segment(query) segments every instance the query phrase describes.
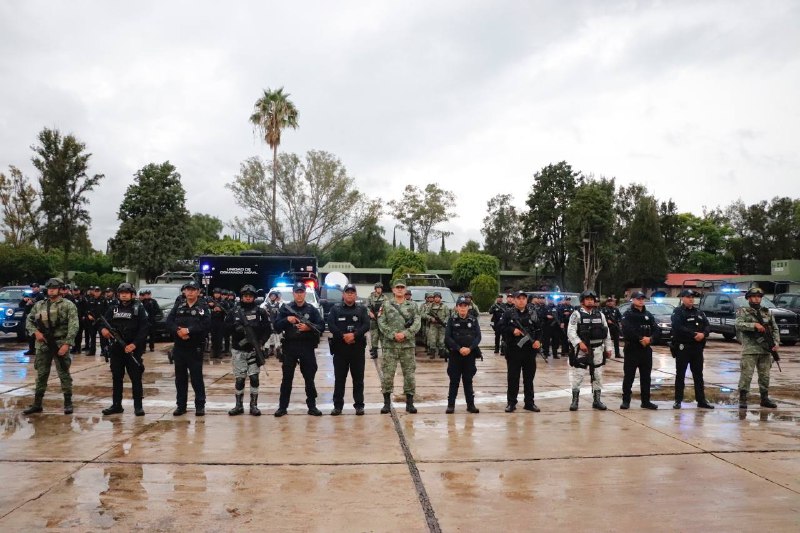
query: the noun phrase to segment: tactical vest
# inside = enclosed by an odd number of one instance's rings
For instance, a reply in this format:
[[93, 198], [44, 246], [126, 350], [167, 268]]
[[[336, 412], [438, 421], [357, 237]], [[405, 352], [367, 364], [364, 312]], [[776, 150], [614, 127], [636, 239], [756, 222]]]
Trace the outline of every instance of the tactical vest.
[[471, 347], [477, 335], [475, 328], [475, 318], [469, 315], [465, 318], [453, 317], [451, 324], [451, 335], [456, 344], [461, 347]]
[[608, 333], [608, 328], [603, 322], [601, 313], [595, 309], [590, 313], [586, 313], [583, 309], [579, 309], [579, 320], [577, 328], [578, 335], [581, 340], [592, 347], [596, 347], [602, 344]]

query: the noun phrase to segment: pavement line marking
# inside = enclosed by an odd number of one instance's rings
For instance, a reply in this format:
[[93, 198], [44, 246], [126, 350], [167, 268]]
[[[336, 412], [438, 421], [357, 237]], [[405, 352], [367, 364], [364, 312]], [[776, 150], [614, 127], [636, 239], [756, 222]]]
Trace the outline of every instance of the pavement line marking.
[[[410, 450], [395, 409], [392, 405], [390, 413], [410, 473], [417, 492], [420, 503], [422, 507], [430, 533], [441, 533], [441, 528], [437, 519], [414, 458]], [[381, 383], [383, 379], [383, 373], [381, 368], [378, 363], [378, 359], [372, 359]]]

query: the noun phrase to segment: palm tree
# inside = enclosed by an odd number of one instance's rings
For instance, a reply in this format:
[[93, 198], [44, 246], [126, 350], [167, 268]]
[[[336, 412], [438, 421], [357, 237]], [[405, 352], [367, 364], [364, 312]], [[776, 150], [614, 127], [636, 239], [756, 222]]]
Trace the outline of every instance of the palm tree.
[[298, 112], [293, 102], [287, 98], [291, 95], [283, 93], [283, 86], [275, 91], [268, 89], [263, 91], [263, 96], [256, 101], [254, 107], [254, 112], [250, 117], [250, 121], [273, 151], [273, 177], [272, 200], [272, 219], [271, 224], [272, 244], [275, 245], [277, 229], [276, 216], [277, 160], [277, 150], [280, 143], [282, 130], [288, 127], [296, 129], [298, 125], [297, 119]]

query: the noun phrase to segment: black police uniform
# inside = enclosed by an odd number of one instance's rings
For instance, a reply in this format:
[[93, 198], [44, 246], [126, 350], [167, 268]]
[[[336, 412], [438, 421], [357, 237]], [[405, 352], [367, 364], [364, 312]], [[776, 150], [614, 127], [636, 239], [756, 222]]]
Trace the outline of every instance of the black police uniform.
[[227, 301], [223, 297], [217, 298], [212, 297], [208, 301], [208, 305], [211, 312], [210, 330], [211, 342], [211, 357], [216, 359], [222, 357], [222, 353], [223, 339], [225, 335], [225, 329], [224, 325], [226, 316], [229, 309]]
[[[356, 304], [348, 305], [342, 302], [335, 305], [331, 310], [328, 316], [328, 328], [331, 334], [330, 345], [333, 361], [335, 380], [333, 399], [334, 408], [340, 410], [344, 407], [344, 393], [348, 372], [350, 372], [353, 386], [354, 409], [364, 409], [364, 373], [365, 367], [366, 335], [370, 329], [370, 319], [366, 306]], [[355, 333], [355, 344], [346, 344], [343, 339], [344, 333]]]
[[82, 340], [85, 332], [86, 322], [84, 319], [88, 305], [86, 298], [82, 295], [80, 295], [76, 298], [74, 298], [73, 302], [76, 306], [78, 314], [78, 320], [79, 328], [72, 348], [71, 353], [75, 354], [80, 352]]
[[[203, 359], [202, 347], [209, 329], [210, 311], [206, 304], [199, 298], [191, 307], [186, 300], [177, 300], [166, 321], [167, 330], [172, 333], [174, 340], [172, 355], [175, 368], [175, 375], [177, 414], [186, 410], [188, 395], [188, 383], [190, 378], [195, 397], [195, 408], [204, 410], [206, 397], [202, 371]], [[176, 333], [179, 328], [188, 328], [190, 337], [186, 340], [181, 339]]]
[[[536, 352], [533, 346], [533, 342], [541, 339], [541, 325], [536, 314], [532, 314], [527, 306], [522, 312], [515, 307], [505, 313], [502, 320], [503, 326], [503, 334], [506, 346], [507, 378], [507, 389], [508, 406], [513, 410], [518, 401], [520, 370], [522, 373], [525, 408], [533, 406], [534, 402], [534, 391], [533, 382], [536, 371]], [[514, 336], [514, 329], [521, 329], [520, 324], [534, 336], [521, 347], [517, 345], [524, 336]]]
[[599, 310], [604, 314], [609, 330], [609, 334], [613, 343], [615, 352], [615, 358], [621, 358], [620, 352], [619, 341], [620, 339], [622, 315], [617, 307], [612, 307], [604, 306]]
[[558, 329], [558, 340], [561, 346], [561, 355], [567, 355], [571, 349], [567, 334], [567, 329], [571, 315], [577, 309], [570, 304], [562, 303], [556, 307], [558, 315], [559, 328]]
[[546, 357], [552, 353], [553, 358], [559, 358], [559, 350], [561, 334], [558, 307], [554, 304], [549, 304], [545, 303], [540, 319], [542, 326], [542, 350]]
[[640, 341], [644, 337], [651, 337], [651, 343], [657, 340], [658, 330], [655, 326], [655, 317], [645, 309], [640, 311], [632, 305], [621, 318], [622, 335], [625, 341], [624, 352], [624, 374], [622, 387], [623, 397], [623, 404], [629, 404], [632, 396], [632, 387], [637, 369], [639, 370], [641, 398], [642, 406], [648, 406], [650, 402], [650, 389], [653, 351], [650, 345], [643, 347]]
[[[100, 316], [105, 316], [106, 308], [105, 300], [102, 296], [98, 298], [91, 296], [87, 301], [85, 318], [86, 322], [86, 329], [88, 333], [88, 340], [87, 344], [89, 356], [96, 355], [97, 337], [99, 330], [97, 320]], [[104, 339], [101, 339], [101, 352], [103, 351]]]
[[488, 312], [491, 316], [490, 323], [495, 334], [494, 353], [499, 353], [502, 334], [500, 322], [503, 315], [508, 308], [502, 302], [498, 303], [496, 302], [489, 308]]
[[[671, 351], [676, 360], [675, 403], [679, 405], [682, 400], [685, 386], [685, 376], [687, 367], [691, 368], [697, 404], [706, 404], [704, 390], [703, 368], [704, 362], [703, 353], [707, 338], [710, 332], [710, 325], [704, 313], [694, 306], [690, 309], [681, 304], [674, 309], [671, 317], [672, 335]], [[698, 332], [703, 333], [705, 337], [699, 342], [693, 338]]]
[[[460, 383], [463, 382], [464, 394], [468, 408], [474, 408], [474, 399], [473, 378], [477, 371], [476, 364], [476, 352], [481, 339], [481, 334], [478, 319], [467, 313], [467, 318], [461, 318], [457, 313], [448, 319], [445, 329], [445, 344], [450, 351], [448, 362], [447, 373], [450, 379], [448, 395], [448, 407], [454, 406]], [[465, 347], [470, 348], [470, 353], [466, 357], [458, 351]]]
[[318, 367], [314, 352], [319, 343], [319, 337], [312, 331], [301, 332], [287, 319], [295, 313], [303, 317], [316, 326], [320, 333], [324, 330], [324, 322], [317, 309], [307, 302], [300, 307], [293, 301], [283, 305], [280, 309], [275, 324], [275, 331], [284, 333], [283, 346], [282, 380], [280, 390], [279, 409], [287, 409], [289, 404], [295, 370], [298, 363], [305, 382], [306, 402], [309, 408], [316, 408], [316, 401], [317, 393], [314, 381], [316, 372]]
[[109, 350], [113, 389], [112, 396], [113, 407], [121, 407], [123, 391], [123, 379], [126, 371], [131, 382], [133, 400], [135, 410], [141, 410], [143, 394], [142, 377], [144, 369], [142, 362], [142, 355], [149, 330], [149, 323], [147, 313], [139, 301], [131, 301], [127, 303], [121, 302], [108, 308], [104, 316], [111, 326], [120, 334], [126, 345], [135, 344], [136, 348], [132, 353], [125, 353], [123, 346], [116, 340], [111, 343]]
[[152, 298], [144, 299], [141, 302], [147, 312], [149, 324], [150, 325], [148, 338], [149, 348], [150, 352], [154, 351], [155, 324], [158, 318], [162, 313], [160, 306], [156, 300]]

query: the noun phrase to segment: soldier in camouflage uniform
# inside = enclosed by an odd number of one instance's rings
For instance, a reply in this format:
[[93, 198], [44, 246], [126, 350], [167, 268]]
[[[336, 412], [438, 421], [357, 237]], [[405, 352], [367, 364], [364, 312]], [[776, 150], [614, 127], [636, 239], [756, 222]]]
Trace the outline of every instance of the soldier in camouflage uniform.
[[[54, 360], [64, 397], [64, 414], [73, 413], [72, 396], [72, 381], [69, 371], [71, 362], [70, 349], [75, 340], [79, 328], [77, 308], [74, 303], [61, 297], [58, 290], [65, 285], [59, 278], [52, 278], [46, 282], [47, 298], [36, 303], [27, 318], [26, 327], [28, 334], [36, 338], [34, 367], [37, 371], [37, 376], [34, 403], [22, 413], [27, 415], [42, 412], [42, 401], [46, 390], [52, 364]], [[57, 348], [50, 349], [45, 334], [52, 330], [52, 338]]]
[[404, 392], [406, 396], [406, 411], [410, 413], [418, 412], [413, 403], [413, 397], [415, 393], [415, 335], [420, 328], [421, 323], [418, 309], [414, 303], [405, 299], [405, 284], [401, 281], [396, 281], [393, 286], [394, 298], [384, 303], [378, 322], [383, 336], [383, 346], [384, 354], [382, 368], [383, 375], [382, 388], [384, 403], [381, 413], [385, 414], [391, 411], [391, 397], [397, 364], [400, 363], [404, 380]]
[[428, 353], [433, 360], [437, 353], [444, 359], [448, 356], [444, 343], [445, 327], [450, 315], [450, 310], [447, 305], [442, 303], [442, 295], [439, 291], [433, 293], [433, 303], [430, 304], [425, 311], [425, 315], [428, 323], [427, 339]]
[[[426, 339], [426, 344], [427, 346], [428, 328], [430, 320], [430, 316], [427, 314], [433, 301], [433, 292], [425, 292], [425, 301], [419, 305], [419, 309], [421, 318], [421, 325], [420, 334], [423, 339]], [[428, 351], [429, 355], [432, 353], [430, 349]], [[433, 352], [433, 353], [435, 357], [435, 352]]]
[[[768, 398], [768, 392], [772, 360], [780, 361], [777, 351], [777, 347], [780, 341], [778, 328], [774, 318], [767, 308], [761, 306], [763, 291], [759, 288], [751, 288], [745, 295], [749, 303], [749, 307], [739, 307], [736, 314], [736, 331], [742, 346], [741, 373], [738, 385], [739, 393], [739, 408], [747, 409], [747, 396], [754, 371], [757, 370], [760, 395], [760, 407], [776, 408], [777, 404]], [[771, 332], [772, 342], [768, 342], [766, 338]]]
[[385, 303], [387, 299], [385, 294], [383, 294], [383, 284], [379, 282], [374, 285], [374, 290], [367, 299], [367, 304], [370, 320], [370, 354], [372, 359], [377, 358], [379, 344], [381, 340], [381, 333], [378, 324], [378, 318], [382, 307]]

